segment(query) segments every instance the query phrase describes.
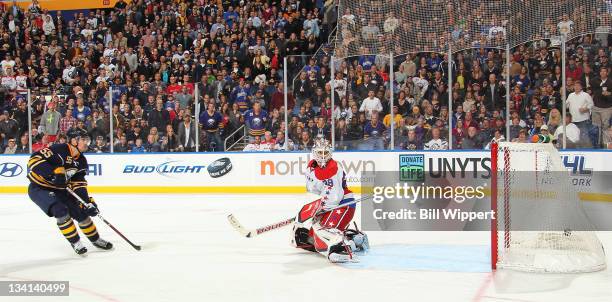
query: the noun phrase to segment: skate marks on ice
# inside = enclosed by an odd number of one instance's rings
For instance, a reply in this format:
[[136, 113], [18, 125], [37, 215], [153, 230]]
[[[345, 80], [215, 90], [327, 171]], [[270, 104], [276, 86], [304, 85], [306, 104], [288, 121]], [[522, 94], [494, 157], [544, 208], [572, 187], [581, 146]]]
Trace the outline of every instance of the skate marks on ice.
[[490, 249], [488, 246], [474, 245], [444, 245], [422, 244], [413, 245], [409, 244], [390, 244], [384, 245], [372, 246], [366, 255], [357, 255], [359, 262], [355, 263], [345, 263], [340, 265], [346, 268], [351, 269], [385, 270], [392, 271], [426, 271], [449, 272], [462, 272], [475, 273], [490, 272]]

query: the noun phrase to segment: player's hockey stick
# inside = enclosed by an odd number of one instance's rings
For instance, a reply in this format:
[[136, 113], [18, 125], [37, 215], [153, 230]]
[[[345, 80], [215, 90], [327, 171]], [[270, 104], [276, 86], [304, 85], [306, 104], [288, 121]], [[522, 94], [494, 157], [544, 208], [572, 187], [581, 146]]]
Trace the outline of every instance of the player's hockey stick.
[[[246, 229], [237, 219], [233, 214], [228, 215], [228, 220], [231, 225], [237, 231], [243, 236], [247, 238], [252, 238], [264, 233], [278, 229], [287, 226], [291, 224], [295, 221], [295, 217], [290, 218], [262, 227], [255, 229]], [[369, 196], [357, 199], [347, 203], [342, 204], [324, 212], [330, 212], [337, 209], [352, 205], [369, 199], [373, 196]]]
[[[98, 212], [96, 216], [100, 219], [105, 223], [122, 238], [128, 243], [135, 249], [139, 251], [141, 250], [141, 246], [135, 244], [128, 239], [117, 229], [109, 222]], [[89, 208], [94, 206], [92, 205], [87, 203], [78, 195], [72, 190], [69, 188], [64, 189], [68, 192], [80, 202], [83, 206]]]

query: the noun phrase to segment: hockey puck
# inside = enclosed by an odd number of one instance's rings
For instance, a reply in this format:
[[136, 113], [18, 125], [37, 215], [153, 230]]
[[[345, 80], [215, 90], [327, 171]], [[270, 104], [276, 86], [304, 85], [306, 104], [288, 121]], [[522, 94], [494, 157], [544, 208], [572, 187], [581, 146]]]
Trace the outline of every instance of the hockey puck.
[[217, 178], [225, 175], [231, 171], [232, 167], [232, 165], [230, 159], [226, 157], [213, 161], [207, 168], [207, 170], [209, 174], [212, 178]]

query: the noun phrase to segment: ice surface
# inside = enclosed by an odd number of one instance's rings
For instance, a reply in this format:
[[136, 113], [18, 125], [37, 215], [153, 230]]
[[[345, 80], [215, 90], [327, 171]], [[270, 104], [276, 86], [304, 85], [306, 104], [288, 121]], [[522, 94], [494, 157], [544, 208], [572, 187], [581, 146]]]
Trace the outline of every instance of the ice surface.
[[[372, 251], [355, 264], [332, 265], [319, 255], [289, 247], [289, 227], [250, 239], [240, 237], [227, 223], [226, 216], [232, 212], [247, 228], [257, 227], [289, 217], [309, 198], [305, 195], [97, 195], [96, 199], [104, 216], [134, 242], [144, 247], [140, 252], [133, 250], [99, 220], [95, 221], [102, 236], [115, 244], [115, 250], [109, 252], [96, 250], [87, 242], [90, 253], [84, 258], [76, 255], [59, 233], [53, 219], [47, 217], [24, 195], [0, 195], [0, 280], [69, 280], [71, 288], [70, 297], [25, 297], [13, 298], [1, 297], [0, 301], [301, 301], [444, 301], [612, 301], [612, 277], [609, 271], [578, 275], [547, 275], [525, 274], [502, 271], [492, 274], [488, 268], [488, 232], [373, 232], [369, 233]], [[608, 251], [608, 264], [612, 248], [612, 232], [598, 234]]]

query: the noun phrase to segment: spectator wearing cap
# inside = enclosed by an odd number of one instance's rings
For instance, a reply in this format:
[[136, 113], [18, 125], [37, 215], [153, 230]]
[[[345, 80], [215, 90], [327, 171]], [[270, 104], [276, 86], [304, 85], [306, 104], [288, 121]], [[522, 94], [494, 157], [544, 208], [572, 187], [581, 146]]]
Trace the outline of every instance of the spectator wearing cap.
[[548, 126], [545, 124], [539, 128], [539, 134], [543, 136], [548, 137], [548, 140], [545, 141], [552, 142], [552, 135], [550, 134]]

